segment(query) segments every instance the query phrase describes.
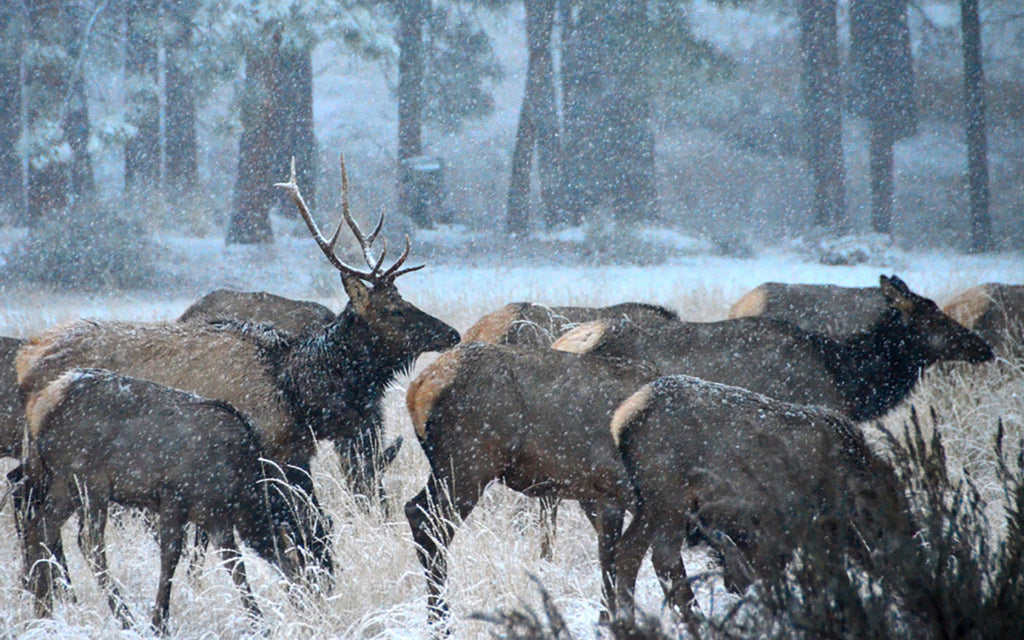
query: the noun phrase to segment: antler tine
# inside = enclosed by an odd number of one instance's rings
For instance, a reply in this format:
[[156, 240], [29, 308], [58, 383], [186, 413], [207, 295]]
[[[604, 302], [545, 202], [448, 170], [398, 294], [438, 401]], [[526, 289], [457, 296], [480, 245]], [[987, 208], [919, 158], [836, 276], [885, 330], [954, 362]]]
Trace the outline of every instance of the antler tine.
[[358, 270], [346, 264], [338, 258], [334, 249], [340, 229], [336, 231], [330, 242], [325, 238], [311, 215], [297, 184], [295, 158], [291, 158], [289, 182], [284, 183], [275, 183], [275, 187], [285, 188], [289, 194], [314, 239], [331, 264], [338, 270], [344, 274], [365, 279], [374, 279], [374, 272], [366, 273]]
[[393, 265], [381, 276], [381, 280], [387, 282], [392, 282], [398, 277], [404, 274], [422, 269], [426, 265], [420, 265], [404, 269], [399, 269], [408, 257], [411, 249], [411, 244], [408, 234], [405, 237], [405, 247], [403, 252]]
[[[367, 265], [373, 268], [370, 273], [375, 274], [383, 260], [375, 260], [372, 253], [372, 245], [383, 224], [380, 220], [368, 239], [364, 234], [352, 216], [350, 211], [348, 189], [349, 184], [347, 170], [343, 154], [340, 154], [340, 160], [342, 183], [342, 214], [344, 222], [348, 225], [360, 246]], [[340, 223], [338, 231], [340, 234]], [[374, 267], [375, 262], [378, 266]]]

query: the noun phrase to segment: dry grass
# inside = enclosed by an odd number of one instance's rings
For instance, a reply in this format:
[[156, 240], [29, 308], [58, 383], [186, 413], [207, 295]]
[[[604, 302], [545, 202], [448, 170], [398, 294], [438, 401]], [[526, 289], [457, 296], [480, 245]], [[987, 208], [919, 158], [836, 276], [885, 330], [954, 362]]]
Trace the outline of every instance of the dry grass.
[[[228, 574], [210, 553], [192, 573], [180, 565], [173, 590], [170, 624], [173, 638], [251, 637], [282, 638], [427, 638], [425, 584], [401, 507], [424, 485], [428, 469], [404, 409], [404, 377], [387, 396], [387, 438], [402, 434], [406, 443], [385, 480], [390, 499], [386, 509], [360, 509], [343, 484], [336, 459], [325, 449], [314, 462], [314, 479], [325, 506], [334, 519], [335, 588], [328, 596], [289, 591], [273, 567], [248, 554], [247, 567], [264, 619], [247, 620]], [[608, 635], [596, 629], [600, 594], [595, 536], [577, 507], [568, 503], [562, 507], [553, 561], [540, 560], [537, 508], [530, 500], [495, 485], [459, 530], [452, 548], [449, 594], [455, 638], [488, 638], [495, 628], [472, 614], [524, 606], [542, 612], [544, 604], [534, 578], [543, 585], [576, 639]], [[1024, 434], [1024, 362], [1000, 362], [980, 367], [953, 367], [929, 372], [911, 401], [920, 408], [935, 407], [954, 468], [964, 466], [1000, 509], [991, 443], [998, 419], [1002, 419], [1011, 443]], [[0, 516], [0, 638], [68, 638], [147, 637], [153, 634], [144, 623], [131, 630], [120, 630], [74, 544], [74, 523], [65, 529], [74, 600], [62, 599], [52, 620], [35, 620], [30, 597], [20, 587], [21, 558], [8, 502]], [[186, 306], [186, 300], [155, 303], [142, 299], [69, 297], [59, 300], [21, 291], [0, 304], [0, 333], [25, 336], [53, 323], [84, 315], [144, 319], [170, 318]], [[108, 537], [112, 570], [137, 620], [148, 620], [156, 588], [157, 546], [143, 516], [127, 511], [112, 519]], [[462, 291], [410, 295], [416, 303], [463, 330], [481, 315], [511, 300], [497, 271], [493, 282]], [[669, 305], [688, 320], [720, 319], [738, 291], [675, 285], [649, 301]], [[542, 277], [527, 293], [554, 304], [607, 304], [620, 301], [614, 287], [603, 293], [600, 282], [581, 291], [566, 285], [547, 286]], [[656, 614], [660, 609], [660, 590], [649, 567], [645, 567], [637, 595], [640, 606]], [[704, 611], [721, 610], [735, 600], [712, 581], [700, 591]], [[713, 564], [698, 550], [686, 556], [691, 576], [713, 569]], [[885, 421], [898, 428], [907, 415], [903, 409]], [[431, 358], [420, 360], [421, 369]]]

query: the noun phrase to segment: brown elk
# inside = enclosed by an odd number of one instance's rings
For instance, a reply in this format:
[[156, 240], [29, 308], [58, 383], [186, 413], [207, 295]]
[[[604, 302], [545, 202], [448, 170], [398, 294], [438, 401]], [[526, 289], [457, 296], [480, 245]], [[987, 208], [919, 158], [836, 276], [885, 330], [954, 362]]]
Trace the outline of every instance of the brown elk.
[[726, 586], [741, 591], [754, 580], [783, 571], [793, 549], [816, 531], [834, 532], [833, 538], [819, 542], [854, 556], [911, 540], [913, 528], [902, 489], [892, 468], [869, 448], [861, 431], [851, 421], [830, 410], [780, 402], [750, 391], [685, 376], [667, 376], [641, 388], [617, 409], [610, 424], [638, 500], [633, 519], [618, 542], [615, 555], [617, 617], [630, 621], [633, 616], [633, 592], [640, 563], [649, 548], [657, 575], [668, 590], [670, 603], [687, 618], [693, 595], [679, 551], [690, 534], [697, 533], [722, 556]]
[[1024, 285], [1018, 285], [995, 283], [987, 283], [966, 289], [942, 307], [946, 313], [965, 326], [975, 331], [993, 346], [996, 352], [1004, 356], [1015, 357], [1024, 356]]
[[205, 295], [190, 305], [178, 318], [178, 322], [206, 322], [224, 320], [270, 324], [276, 329], [295, 335], [305, 335], [315, 333], [335, 320], [336, 314], [327, 307], [313, 301], [294, 300], [262, 291], [253, 292], [218, 289]]
[[940, 361], [963, 360], [975, 364], [993, 359], [992, 349], [981, 338], [943, 313], [933, 301], [913, 293], [898, 277], [880, 277], [880, 285], [890, 307], [870, 330], [840, 341], [823, 334], [805, 331], [789, 322], [753, 317], [706, 323], [668, 322], [655, 332], [626, 322], [601, 321], [582, 325], [558, 339], [552, 348], [581, 353], [646, 360], [665, 374], [684, 374], [749, 389], [780, 400], [802, 404], [818, 404], [835, 409], [858, 421], [874, 419], [888, 412], [910, 393], [924, 368]]
[[[321, 250], [340, 274], [350, 302], [332, 323], [309, 337], [285, 335], [266, 326], [226, 322], [207, 324], [169, 322], [147, 323], [80, 321], [50, 330], [30, 340], [20, 351], [17, 361], [19, 384], [28, 401], [66, 370], [76, 367], [101, 367], [228, 402], [251, 418], [267, 456], [285, 470], [291, 484], [315, 498], [309, 470], [317, 439], [331, 439], [347, 456], [356, 489], [366, 495], [382, 497], [382, 398], [387, 386], [423, 352], [443, 349], [458, 343], [459, 335], [454, 329], [403, 299], [395, 286], [396, 278], [420, 267], [401, 268], [409, 253], [409, 244], [395, 263], [383, 270], [384, 253], [375, 258], [371, 247], [383, 224], [383, 215], [369, 237], [365, 237], [349, 213], [347, 194], [348, 182], [342, 163], [342, 220], [330, 241], [323, 238], [294, 183], [294, 163], [291, 182], [286, 185]], [[343, 263], [335, 253], [335, 244], [346, 223], [360, 243], [369, 271], [362, 271]], [[331, 566], [322, 517], [313, 517], [315, 554], [325, 566]]]
[[663, 307], [644, 303], [632, 302], [622, 303], [605, 307], [551, 306], [527, 302], [516, 302], [507, 305], [484, 316], [463, 333], [463, 342], [480, 342], [541, 348], [547, 348], [560, 336], [581, 323], [599, 320], [627, 319], [640, 324], [657, 324], [670, 320], [679, 320], [676, 313]]
[[[676, 313], [663, 307], [639, 302], [627, 302], [604, 307], [552, 306], [527, 302], [518, 302], [509, 304], [484, 316], [463, 333], [463, 343], [477, 342], [546, 349], [561, 335], [582, 323], [601, 319], [614, 320], [629, 320], [640, 325], [654, 327], [664, 322], [679, 320]], [[540, 553], [542, 558], [551, 559], [555, 538], [558, 504], [557, 498], [543, 497], [539, 500], [542, 537]]]
[[468, 343], [447, 352], [425, 369], [407, 388], [407, 406], [431, 470], [426, 487], [406, 503], [405, 510], [420, 559], [426, 573], [430, 620], [437, 621], [447, 614], [447, 604], [442, 596], [447, 576], [447, 548], [453, 538], [458, 520], [469, 516], [488, 483], [497, 479], [512, 489], [534, 497], [549, 496], [587, 502], [584, 509], [597, 529], [606, 596], [611, 598], [611, 552], [622, 525], [622, 509], [632, 505], [632, 494], [608, 427], [613, 409], [636, 389], [657, 377], [653, 369], [617, 360], [581, 356], [549, 350], [527, 350], [481, 343]]
[[871, 328], [885, 314], [889, 305], [880, 287], [847, 287], [828, 284], [791, 284], [775, 282], [766, 282], [746, 293], [730, 307], [727, 317], [731, 319], [754, 316], [772, 318], [792, 322], [804, 330], [827, 334], [837, 339], [843, 339]]
[[104, 531], [110, 502], [146, 509], [158, 515], [160, 574], [152, 625], [165, 633], [173, 574], [181, 553], [185, 524], [193, 523], [211, 535], [227, 553], [233, 577], [251, 614], [260, 614], [246, 580], [245, 571], [234, 536], [235, 532], [263, 558], [278, 565], [291, 580], [302, 576], [302, 558], [291, 546], [299, 524], [286, 499], [264, 474], [258, 437], [244, 416], [229, 404], [100, 369], [71, 369], [60, 376], [37, 395], [29, 412], [30, 450], [26, 458], [24, 491], [30, 506], [25, 525], [25, 580], [36, 597], [37, 616], [52, 613], [52, 572], [45, 570], [50, 551], [59, 541], [62, 526], [75, 510], [81, 511], [80, 544], [113, 612], [127, 628], [133, 619], [110, 577], [105, 550]]

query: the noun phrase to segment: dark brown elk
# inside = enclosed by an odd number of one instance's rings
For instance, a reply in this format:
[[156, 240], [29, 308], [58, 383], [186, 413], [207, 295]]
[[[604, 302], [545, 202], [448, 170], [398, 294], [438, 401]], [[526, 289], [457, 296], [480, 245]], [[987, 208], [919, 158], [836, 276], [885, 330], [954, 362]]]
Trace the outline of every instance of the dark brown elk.
[[[423, 352], [447, 348], [459, 342], [457, 331], [403, 299], [395, 286], [396, 277], [420, 267], [402, 269], [410, 247], [389, 267], [383, 268], [384, 255], [373, 256], [372, 245], [383, 224], [383, 215], [371, 236], [365, 237], [348, 211], [347, 178], [343, 172], [342, 220], [330, 241], [324, 239], [309, 213], [293, 180], [287, 186], [322, 251], [339, 272], [350, 301], [336, 319], [317, 333], [305, 337], [286, 335], [265, 326], [227, 322], [204, 324], [170, 322], [142, 323], [84, 320], [50, 330], [31, 339], [20, 351], [17, 361], [19, 384], [28, 401], [66, 370], [77, 367], [100, 367], [225, 401], [251, 417], [266, 455], [284, 469], [292, 485], [315, 498], [309, 470], [317, 439], [329, 439], [346, 454], [355, 490], [369, 496], [382, 496], [382, 398], [388, 385]], [[370, 270], [362, 271], [343, 263], [334, 252], [335, 243], [346, 223], [358, 239]], [[314, 553], [326, 567], [331, 565], [322, 517], [312, 517]]]
[[728, 319], [756, 316], [790, 321], [805, 330], [827, 334], [838, 340], [871, 329], [886, 312], [889, 305], [880, 287], [848, 287], [826, 284], [791, 284], [775, 282], [766, 282], [745, 294], [728, 311]]
[[963, 325], [975, 331], [993, 346], [994, 350], [1001, 355], [1009, 357], [1024, 357], [1024, 285], [1018, 285], [995, 283], [987, 283], [970, 288], [956, 296], [943, 307], [944, 311]]
[[[484, 316], [463, 333], [463, 343], [477, 342], [546, 349], [561, 335], [582, 323], [601, 319], [614, 320], [629, 320], [639, 325], [654, 327], [664, 322], [679, 320], [676, 313], [663, 307], [639, 302], [627, 302], [604, 307], [552, 306], [528, 302], [518, 302], [509, 304]], [[550, 560], [555, 539], [558, 503], [556, 498], [541, 497], [540, 502], [540, 516], [542, 536], [540, 556]]]
[[980, 337], [943, 313], [933, 301], [911, 292], [899, 278], [882, 276], [879, 283], [890, 308], [871, 329], [840, 342], [824, 334], [805, 331], [789, 322], [753, 317], [706, 323], [668, 322], [655, 332], [630, 323], [601, 321], [582, 325], [557, 340], [553, 348], [581, 353], [646, 360], [665, 374], [684, 374], [749, 389], [783, 401], [821, 405], [837, 410], [857, 421], [879, 418], [901, 402], [912, 391], [922, 370], [939, 361], [985, 362], [994, 358], [991, 348]]
[[632, 505], [632, 494], [608, 427], [613, 409], [636, 389], [657, 376], [652, 369], [620, 361], [545, 350], [529, 350], [473, 342], [444, 353], [411, 383], [406, 394], [409, 413], [431, 470], [426, 487], [406, 503], [405, 510], [421, 562], [427, 574], [428, 605], [431, 622], [445, 618], [448, 606], [443, 597], [447, 575], [447, 550], [459, 521], [469, 516], [489, 482], [499, 480], [512, 489], [534, 497], [548, 496], [587, 502], [584, 509], [597, 529], [606, 595], [611, 596], [611, 551], [621, 529], [622, 509]]
[[37, 395], [28, 413], [31, 437], [24, 486], [30, 508], [25, 524], [25, 582], [36, 597], [37, 616], [52, 613], [52, 572], [46, 570], [49, 554], [60, 538], [62, 526], [77, 509], [82, 513], [81, 547], [116, 616], [127, 628], [133, 619], [110, 577], [105, 550], [104, 531], [110, 503], [145, 509], [158, 516], [157, 532], [160, 550], [160, 574], [152, 625], [165, 633], [172, 578], [181, 553], [185, 524], [192, 523], [208, 533], [227, 553], [232, 575], [251, 614], [260, 614], [247, 582], [234, 533], [263, 558], [279, 566], [291, 580], [302, 576], [303, 561], [292, 545], [298, 524], [285, 498], [264, 474], [258, 437], [243, 415], [226, 403], [100, 369], [74, 369], [64, 373]]
[[[695, 532], [721, 555], [726, 586], [741, 592], [753, 581], [784, 570], [794, 548], [804, 542], [827, 544], [834, 551], [869, 561], [870, 553], [883, 549], [889, 551], [911, 540], [914, 530], [901, 486], [892, 468], [869, 448], [859, 427], [839, 414], [822, 408], [783, 403], [750, 391], [685, 376], [667, 376], [641, 388], [617, 409], [610, 426], [638, 499], [634, 517], [618, 542], [615, 555], [617, 617], [629, 621], [633, 616], [633, 592], [640, 563], [649, 548], [658, 578], [668, 587], [670, 604], [687, 618], [693, 594], [679, 550]], [[828, 533], [826, 540], [813, 539], [811, 531]]]
[[333, 322], [337, 315], [327, 307], [313, 301], [294, 300], [262, 291], [238, 291], [226, 289], [217, 289], [207, 294], [190, 305], [178, 318], [178, 322], [205, 322], [225, 320], [268, 324], [279, 330], [295, 335], [305, 335], [314, 333]]
[[560, 336], [581, 323], [605, 319], [610, 320], [627, 319], [643, 325], [660, 323], [669, 320], [678, 320], [677, 314], [663, 307], [644, 303], [630, 302], [603, 307], [558, 306], [553, 307], [536, 303], [518, 302], [509, 304], [484, 316], [463, 333], [463, 341], [547, 348]]

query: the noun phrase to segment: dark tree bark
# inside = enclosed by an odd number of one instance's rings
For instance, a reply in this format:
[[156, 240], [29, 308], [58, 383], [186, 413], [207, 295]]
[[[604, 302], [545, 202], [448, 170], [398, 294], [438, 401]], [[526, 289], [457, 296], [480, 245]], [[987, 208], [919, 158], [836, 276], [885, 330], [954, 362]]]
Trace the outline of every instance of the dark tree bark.
[[855, 112], [869, 120], [872, 206], [872, 229], [880, 233], [891, 233], [894, 201], [893, 170], [893, 146], [895, 142], [916, 132], [916, 110], [913, 67], [907, 12], [907, 0], [850, 0], [851, 49], [850, 56], [855, 75], [850, 103]]
[[[313, 86], [312, 45], [288, 45], [282, 49], [280, 66], [282, 91], [286, 97], [281, 105], [282, 113], [281, 149], [278, 153], [280, 181], [284, 180], [291, 156], [296, 159], [297, 181], [304, 198], [312, 211], [316, 209], [316, 189], [315, 178], [317, 174], [319, 153], [314, 129], [313, 112]], [[284, 210], [293, 211], [294, 207], [287, 205]]]
[[165, 0], [164, 13], [167, 19], [165, 66], [165, 137], [164, 180], [168, 192], [178, 194], [190, 194], [198, 184], [198, 149], [196, 127], [196, 82], [191, 58], [194, 36], [193, 3], [170, 0]]
[[617, 220], [650, 219], [657, 215], [652, 99], [647, 75], [650, 35], [650, 23], [645, 2], [638, 0], [618, 0], [606, 3], [576, 3], [564, 13], [563, 77], [565, 132], [565, 157], [573, 160], [565, 164], [567, 200], [570, 215], [579, 220], [600, 204], [607, 204]]
[[84, 74], [85, 65], [79, 60], [84, 54], [85, 39], [91, 36], [85, 32], [90, 17], [87, 11], [87, 6], [77, 2], [68, 2], [66, 6], [66, 19], [70, 27], [66, 48], [71, 59], [70, 78], [62, 128], [71, 151], [70, 176], [70, 192], [73, 202], [84, 205], [93, 200], [96, 194], [95, 178], [89, 144], [91, 133], [91, 122], [88, 107], [88, 98]]
[[[424, 26], [431, 4], [426, 0], [399, 0], [398, 5], [398, 41], [399, 49], [398, 72], [398, 155], [399, 166], [397, 191], [399, 212], [413, 218], [417, 208], [412, 197], [414, 190], [412, 173], [406, 167], [403, 161], [422, 154], [422, 131], [423, 109], [422, 91], [425, 66], [424, 41]], [[418, 225], [429, 226], [429, 220], [414, 220]]]
[[799, 22], [799, 41], [801, 61], [801, 82], [800, 86], [805, 159], [812, 175], [813, 191], [813, 219], [816, 226], [832, 234], [843, 234], [849, 230], [845, 201], [846, 190], [842, 142], [842, 96], [839, 73], [838, 32], [836, 15], [837, 1], [799, 0], [797, 7]]
[[513, 155], [507, 209], [507, 225], [510, 233], [523, 234], [529, 230], [529, 197], [533, 150], [536, 145], [539, 158], [542, 202], [545, 210], [545, 224], [549, 228], [561, 222], [562, 154], [554, 84], [554, 69], [551, 46], [556, 0], [525, 1], [526, 29], [529, 53], [527, 75]]
[[26, 3], [28, 14], [28, 46], [35, 50], [46, 50], [65, 55], [34, 56], [26, 61], [24, 86], [28, 132], [27, 151], [28, 155], [27, 198], [29, 223], [35, 227], [43, 217], [57, 211], [63, 211], [68, 205], [69, 174], [71, 151], [63, 131], [63, 116], [72, 64], [66, 48], [70, 30], [62, 3], [54, 2]]
[[161, 158], [160, 149], [160, 117], [158, 65], [159, 53], [158, 25], [159, 13], [159, 0], [127, 0], [125, 8], [126, 24], [125, 58], [126, 110], [127, 122], [135, 128], [135, 134], [127, 141], [125, 149], [124, 184], [126, 191], [135, 192], [146, 192], [155, 190], [159, 186]]
[[969, 250], [974, 253], [990, 251], [994, 249], [989, 208], [989, 185], [985, 107], [985, 82], [982, 57], [981, 32], [978, 0], [961, 0], [962, 45], [964, 65], [964, 94], [968, 164], [968, 182], [970, 229]]
[[274, 240], [269, 217], [270, 209], [276, 201], [273, 184], [283, 179], [278, 153], [280, 148], [279, 138], [283, 135], [280, 120], [282, 93], [280, 83], [279, 61], [282, 36], [280, 23], [272, 22], [264, 26], [258, 39], [249, 46], [245, 59], [245, 85], [241, 111], [242, 131], [239, 144], [238, 169], [235, 185], [233, 209], [226, 236], [227, 243], [246, 244], [266, 243]]
[[24, 173], [22, 159], [17, 149], [22, 127], [22, 96], [20, 64], [25, 34], [22, 6], [17, 2], [0, 7], [0, 211], [10, 220], [20, 225], [25, 222], [25, 198]]

